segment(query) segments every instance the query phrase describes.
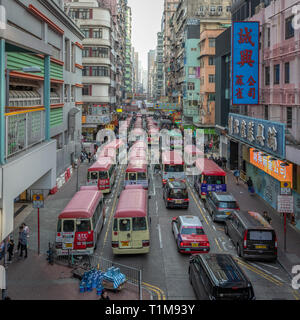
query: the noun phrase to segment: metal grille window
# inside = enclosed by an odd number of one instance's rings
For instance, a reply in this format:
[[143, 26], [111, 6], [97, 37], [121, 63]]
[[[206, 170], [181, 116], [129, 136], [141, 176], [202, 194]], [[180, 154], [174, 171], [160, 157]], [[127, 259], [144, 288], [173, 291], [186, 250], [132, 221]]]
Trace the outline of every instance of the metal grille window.
[[209, 59], [209, 65], [215, 65], [215, 57], [214, 56], [210, 56]]
[[84, 48], [82, 51], [82, 57], [89, 57], [89, 48]]
[[102, 39], [103, 35], [103, 29], [101, 28], [97, 29], [93, 29], [93, 38], [98, 38]]
[[270, 85], [270, 67], [268, 66], [266, 67], [265, 68], [265, 85]]
[[107, 67], [101, 66], [93, 66], [92, 69], [92, 76], [101, 76], [108, 77], [109, 75], [109, 69]]
[[290, 66], [289, 62], [287, 62], [284, 64], [285, 70], [285, 83], [290, 83]]
[[194, 82], [188, 82], [188, 90], [195, 90], [195, 86]]
[[287, 107], [286, 110], [287, 124], [287, 128], [292, 128], [292, 107]]
[[285, 39], [288, 39], [294, 37], [294, 29], [292, 23], [294, 16], [292, 16], [286, 19], [285, 20]]
[[209, 47], [215, 47], [215, 38], [209, 38]]
[[84, 66], [82, 72], [82, 76], [89, 76], [89, 67]]
[[88, 28], [86, 29], [81, 29], [81, 32], [84, 34], [85, 38], [89, 38], [89, 29]]
[[92, 57], [95, 57], [108, 58], [108, 48], [102, 47], [95, 47], [93, 48], [92, 49]]
[[209, 83], [215, 83], [215, 75], [213, 74], [209, 74]]
[[278, 64], [276, 65], [274, 65], [274, 84], [279, 84], [280, 82], [280, 65]]

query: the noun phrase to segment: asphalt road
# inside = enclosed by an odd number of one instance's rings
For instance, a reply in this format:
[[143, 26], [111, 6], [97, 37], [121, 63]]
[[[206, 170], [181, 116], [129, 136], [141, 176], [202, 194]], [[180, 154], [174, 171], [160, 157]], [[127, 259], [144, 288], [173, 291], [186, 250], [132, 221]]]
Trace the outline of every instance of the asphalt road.
[[154, 299], [171, 300], [177, 299], [192, 300], [196, 299], [193, 289], [189, 282], [188, 276], [189, 256], [177, 252], [175, 240], [171, 228], [172, 217], [186, 214], [199, 216], [209, 240], [211, 253], [231, 253], [253, 284], [256, 300], [300, 300], [300, 295], [291, 286], [291, 281], [287, 273], [278, 263], [263, 262], [248, 262], [237, 256], [235, 248], [224, 232], [223, 223], [213, 223], [201, 200], [188, 180], [190, 204], [188, 210], [174, 209], [166, 209], [163, 201], [161, 177], [155, 174], [149, 169], [150, 182], [149, 193], [152, 197], [149, 201], [149, 214], [151, 218], [150, 236], [151, 244], [150, 253], [143, 255], [113, 255], [111, 247], [111, 234], [112, 220], [118, 200], [118, 196], [123, 188], [124, 167], [118, 171], [118, 176], [111, 194], [106, 196], [107, 209], [105, 225], [99, 238], [97, 253], [115, 262], [142, 269], [143, 284], [152, 292]]

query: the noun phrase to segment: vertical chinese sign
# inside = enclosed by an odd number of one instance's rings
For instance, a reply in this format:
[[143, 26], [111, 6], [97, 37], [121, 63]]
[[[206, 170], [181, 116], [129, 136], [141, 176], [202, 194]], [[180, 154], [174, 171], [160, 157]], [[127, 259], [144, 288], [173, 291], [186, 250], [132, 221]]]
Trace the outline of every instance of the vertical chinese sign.
[[259, 103], [259, 22], [253, 21], [251, 22], [233, 22], [232, 29], [232, 105], [251, 105]]

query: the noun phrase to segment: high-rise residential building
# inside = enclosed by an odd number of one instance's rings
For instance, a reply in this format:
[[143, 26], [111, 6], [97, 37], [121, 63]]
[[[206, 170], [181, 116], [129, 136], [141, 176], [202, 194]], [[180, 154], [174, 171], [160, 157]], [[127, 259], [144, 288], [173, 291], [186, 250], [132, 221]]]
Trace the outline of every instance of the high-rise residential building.
[[[170, 18], [171, 38], [171, 44], [172, 46], [170, 58], [170, 71], [167, 75], [167, 83], [169, 100], [180, 103], [183, 111], [183, 125], [195, 125], [201, 128], [205, 131], [206, 127], [205, 119], [208, 117], [210, 122], [209, 126], [214, 126], [213, 119], [204, 109], [203, 105], [204, 93], [205, 88], [200, 89], [206, 82], [213, 83], [214, 79], [213, 74], [209, 77], [207, 72], [203, 69], [211, 65], [207, 64], [200, 66], [201, 50], [200, 33], [205, 39], [204, 30], [216, 30], [217, 33], [230, 25], [231, 21], [230, 4], [230, 0], [221, 1], [205, 0], [183, 0], [178, 3], [175, 11]], [[209, 95], [209, 99], [213, 99], [212, 89], [210, 84]], [[210, 52], [210, 63], [212, 63], [214, 53]], [[212, 45], [213, 39], [207, 40]], [[213, 108], [213, 104], [209, 103], [209, 107]], [[202, 81], [200, 78], [200, 72], [202, 75]], [[207, 59], [203, 57], [203, 61]]]
[[153, 78], [155, 62], [156, 51], [154, 50], [150, 50], [148, 53], [148, 60], [147, 79], [147, 98], [148, 100], [152, 100], [153, 98]]
[[131, 9], [130, 7], [126, 5], [125, 14], [125, 31], [126, 35], [125, 40], [125, 89], [127, 97], [127, 99], [132, 99], [132, 90], [133, 92], [132, 79], [133, 76], [132, 71], [132, 46], [131, 42], [132, 22], [132, 16]]
[[155, 97], [158, 101], [163, 95], [164, 97], [163, 87], [164, 89], [164, 83], [163, 85], [164, 78], [163, 74], [164, 72], [163, 53], [163, 32], [158, 32], [157, 35], [157, 40], [156, 55], [156, 59], [155, 64], [156, 62], [156, 88]]
[[0, 60], [5, 62], [0, 64], [0, 140], [0, 242], [10, 234], [16, 227], [14, 217], [16, 211], [15, 207], [18, 201], [32, 201], [33, 190], [38, 190], [46, 196], [51, 189], [55, 193], [58, 178], [67, 171], [79, 156], [81, 149], [81, 112], [82, 98], [81, 94], [82, 78], [82, 45], [83, 35], [71, 19], [63, 12], [63, 1], [33, 1], [25, 3], [19, 1], [12, 0], [0, 2], [5, 9], [8, 23], [5, 30], [0, 29]]
[[171, 70], [170, 66], [171, 58], [172, 45], [171, 44], [171, 34], [172, 30], [171, 25], [171, 19], [174, 12], [175, 12], [180, 0], [164, 0], [163, 23], [164, 21], [164, 39], [163, 43], [164, 47], [163, 52], [164, 52], [163, 56], [164, 60], [164, 75], [165, 79], [164, 80], [165, 94], [168, 98], [169, 102], [173, 102], [172, 96], [172, 92], [169, 86], [170, 84]]

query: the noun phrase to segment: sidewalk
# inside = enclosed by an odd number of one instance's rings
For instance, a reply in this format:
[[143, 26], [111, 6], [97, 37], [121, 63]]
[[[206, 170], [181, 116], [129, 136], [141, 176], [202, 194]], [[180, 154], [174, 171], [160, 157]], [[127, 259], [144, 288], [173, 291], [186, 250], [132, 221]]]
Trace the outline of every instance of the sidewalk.
[[[48, 241], [54, 242], [58, 214], [62, 211], [76, 191], [77, 177], [75, 170], [70, 180], [61, 187], [56, 194], [48, 196], [45, 200], [45, 208], [40, 211], [40, 233], [41, 237], [40, 250], [40, 255], [38, 255], [37, 234], [38, 234], [37, 219], [37, 209], [33, 209], [31, 203], [17, 216], [14, 222], [15, 229], [13, 235], [15, 242], [14, 252], [17, 249], [18, 227], [23, 221], [30, 227], [30, 237], [28, 243], [28, 258], [19, 259], [17, 253], [14, 253], [13, 262], [7, 266], [6, 273], [7, 290], [5, 294], [13, 300], [98, 300], [100, 296], [97, 296], [96, 291], [81, 293], [79, 291], [79, 280], [72, 277], [72, 268], [58, 264], [50, 265], [46, 259], [46, 252], [48, 249]], [[130, 283], [127, 283], [121, 291], [116, 293], [109, 291], [108, 294], [111, 300], [139, 300], [139, 295], [138, 288]], [[84, 164], [80, 166], [79, 175], [79, 186], [85, 184], [86, 178], [86, 169], [89, 164]], [[151, 300], [151, 295], [147, 290], [143, 288], [143, 299]], [[3, 264], [3, 258], [0, 263]]]
[[249, 196], [247, 186], [242, 180], [237, 186], [233, 174], [231, 171], [227, 171], [227, 175], [228, 179], [227, 183], [228, 187], [228, 191], [233, 194], [237, 201], [239, 205], [241, 210], [252, 210], [262, 214], [266, 210], [272, 219], [271, 225], [275, 230], [277, 235], [278, 245], [278, 261], [282, 266], [289, 274], [292, 278], [291, 270], [294, 265], [300, 265], [300, 230], [293, 226], [287, 222], [286, 231], [286, 247], [287, 249], [285, 253], [284, 248], [284, 221], [282, 215], [279, 213], [266, 202], [256, 194], [253, 196]]

